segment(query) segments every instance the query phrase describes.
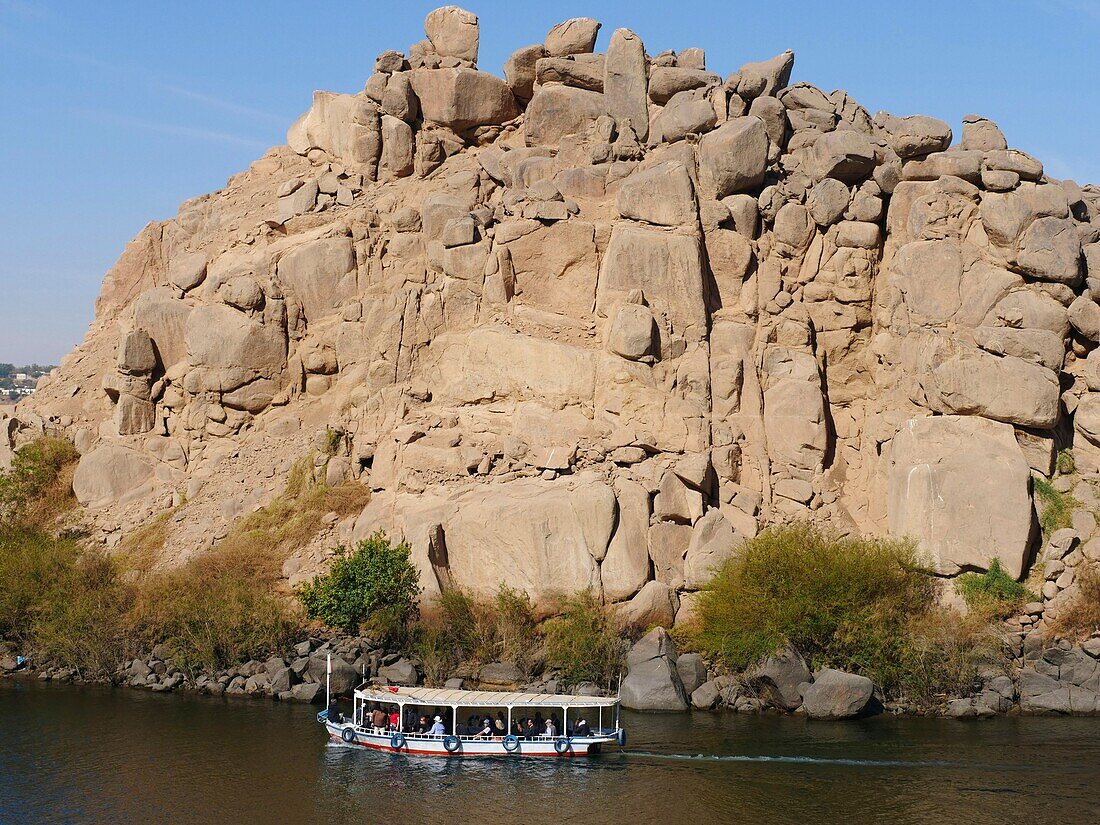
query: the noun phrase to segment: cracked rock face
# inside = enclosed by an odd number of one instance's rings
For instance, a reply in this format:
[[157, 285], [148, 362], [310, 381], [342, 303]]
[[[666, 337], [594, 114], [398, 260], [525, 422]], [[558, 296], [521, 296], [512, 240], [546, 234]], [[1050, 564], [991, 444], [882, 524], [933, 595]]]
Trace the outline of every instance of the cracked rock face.
[[1054, 451], [1072, 444], [1081, 471], [1100, 474], [1100, 383], [1090, 353], [1100, 337], [1100, 190], [1049, 178], [1038, 160], [1011, 148], [994, 122], [972, 114], [957, 128], [931, 117], [868, 113], [846, 94], [791, 81], [794, 53], [749, 62], [726, 78], [709, 71], [699, 48], [651, 56], [630, 29], [614, 29], [604, 54], [594, 52], [601, 23], [581, 17], [554, 26], [543, 43], [518, 47], [500, 77], [478, 66], [478, 17], [450, 6], [429, 14], [423, 41], [380, 55], [359, 94], [318, 93], [286, 138], [219, 191], [184, 203], [176, 217], [144, 228], [105, 277], [87, 338], [7, 421], [8, 451], [47, 429], [74, 438], [83, 455], [74, 483], [93, 534], [108, 543], [165, 508], [179, 505], [164, 552], [169, 564], [209, 545], [233, 521], [281, 493], [294, 459], [312, 455], [317, 479], [370, 487], [367, 509], [328, 526], [284, 570], [292, 584], [321, 569], [327, 547], [383, 529], [410, 542], [427, 598], [450, 586], [491, 591], [503, 582], [546, 602], [552, 593], [591, 588], [632, 616], [670, 621], [714, 568], [765, 525], [807, 518], [847, 531], [912, 535], [945, 575], [1000, 562], [1013, 575], [1023, 575], [1035, 538], [1030, 472], [1050, 473]]

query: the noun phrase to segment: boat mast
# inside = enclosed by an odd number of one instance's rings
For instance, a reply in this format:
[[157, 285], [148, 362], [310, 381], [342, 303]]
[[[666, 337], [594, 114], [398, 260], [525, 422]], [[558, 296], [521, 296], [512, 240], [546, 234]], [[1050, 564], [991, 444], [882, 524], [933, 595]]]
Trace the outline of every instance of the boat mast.
[[330, 691], [330, 687], [332, 668], [332, 656], [330, 652], [327, 656], [326, 677], [326, 709], [331, 704]]

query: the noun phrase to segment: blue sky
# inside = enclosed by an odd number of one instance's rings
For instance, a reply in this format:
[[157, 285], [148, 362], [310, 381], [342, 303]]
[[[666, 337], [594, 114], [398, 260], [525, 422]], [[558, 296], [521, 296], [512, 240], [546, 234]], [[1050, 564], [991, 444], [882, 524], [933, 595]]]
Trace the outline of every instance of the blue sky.
[[[216, 189], [270, 146], [284, 142], [286, 128], [310, 101], [312, 89], [357, 92], [369, 76], [376, 53], [421, 39], [423, 17], [438, 2], [192, 2], [185, 3], [0, 0], [0, 180], [0, 361], [55, 361], [83, 337], [103, 274], [146, 221], [173, 216], [180, 201]], [[956, 0], [751, 3], [733, 2], [471, 2], [464, 4], [481, 17], [481, 68], [499, 74], [506, 55], [519, 46], [541, 41], [550, 25], [572, 16], [590, 16], [603, 21], [599, 50], [619, 25], [635, 29], [652, 55], [667, 48], [704, 47], [710, 68], [723, 74], [791, 47], [797, 53], [793, 80], [809, 80], [827, 91], [842, 87], [869, 110], [936, 115], [958, 129], [963, 115], [973, 111], [999, 121], [1012, 145], [1038, 155], [1052, 175], [1100, 183], [1100, 94], [1097, 90], [1096, 44], [1100, 35], [1100, 0]]]

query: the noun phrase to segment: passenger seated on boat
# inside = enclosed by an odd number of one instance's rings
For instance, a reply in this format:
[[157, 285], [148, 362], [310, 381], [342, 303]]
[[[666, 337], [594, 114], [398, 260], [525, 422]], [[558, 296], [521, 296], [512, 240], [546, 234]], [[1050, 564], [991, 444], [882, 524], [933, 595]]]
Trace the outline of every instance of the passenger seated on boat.
[[498, 711], [496, 718], [493, 723], [494, 731], [494, 735], [503, 737], [508, 732], [507, 727], [507, 722], [503, 712]]
[[585, 719], [581, 719], [574, 728], [573, 735], [584, 737], [591, 736], [591, 730]]
[[434, 716], [434, 722], [429, 731], [430, 735], [438, 735], [440, 736], [445, 735], [446, 731], [440, 716]]
[[524, 722], [523, 733], [526, 739], [531, 740], [537, 736], [539, 732], [537, 727], [533, 718], [529, 717]]
[[552, 718], [547, 720], [545, 724], [544, 735], [548, 737], [556, 737], [558, 732], [554, 719]]
[[336, 697], [331, 697], [327, 710], [327, 719], [332, 722], [338, 724], [343, 722], [343, 716], [339, 709], [338, 701]]
[[492, 721], [487, 717], [486, 717], [475, 735], [480, 738], [487, 738], [491, 739], [494, 735], [494, 727]]
[[388, 720], [390, 729], [397, 730], [400, 725], [400, 716], [399, 711], [395, 708], [389, 715]]
[[413, 731], [418, 734], [428, 734], [431, 728], [431, 724], [427, 716], [420, 716], [418, 721]]

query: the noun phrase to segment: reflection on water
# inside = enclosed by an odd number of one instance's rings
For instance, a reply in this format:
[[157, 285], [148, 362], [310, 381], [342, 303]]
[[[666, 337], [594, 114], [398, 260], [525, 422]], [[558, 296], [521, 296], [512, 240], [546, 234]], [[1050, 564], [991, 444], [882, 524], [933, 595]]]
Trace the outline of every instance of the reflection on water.
[[810, 723], [801, 718], [736, 716], [728, 714], [624, 715], [631, 739], [627, 752], [572, 759], [447, 759], [406, 757], [326, 744], [311, 708], [236, 700], [156, 695], [137, 691], [55, 687], [0, 680], [0, 823], [217, 823], [228, 822], [353, 823], [394, 822], [547, 823], [818, 822], [969, 823], [1029, 821], [1092, 822], [1100, 816], [1094, 785], [1100, 763], [1100, 719], [1002, 719], [983, 721], [870, 719], [854, 723]]

